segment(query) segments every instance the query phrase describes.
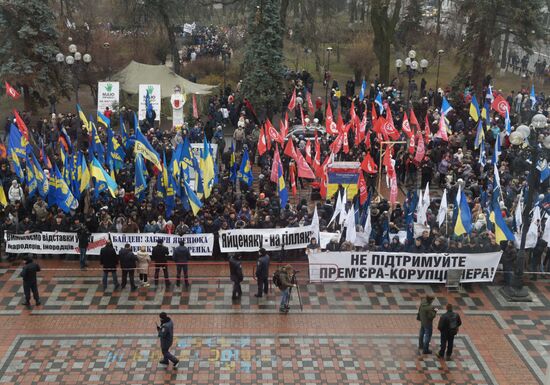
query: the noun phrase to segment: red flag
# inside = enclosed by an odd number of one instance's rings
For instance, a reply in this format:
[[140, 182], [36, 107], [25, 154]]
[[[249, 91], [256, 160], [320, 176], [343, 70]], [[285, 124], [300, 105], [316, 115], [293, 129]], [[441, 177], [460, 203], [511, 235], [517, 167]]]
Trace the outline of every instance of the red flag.
[[388, 146], [384, 155], [383, 160], [383, 164], [386, 168], [386, 172], [389, 178], [391, 178], [396, 175], [395, 174], [395, 169], [392, 160], [392, 155], [391, 155], [393, 148], [393, 146]]
[[419, 132], [418, 138], [418, 142], [416, 150], [416, 152], [414, 160], [419, 164], [423, 160], [425, 153], [425, 145], [423, 136]]
[[428, 114], [426, 114], [425, 119], [425, 133], [424, 131], [425, 139], [425, 143], [422, 143], [426, 145], [430, 143], [430, 137], [431, 131], [430, 124], [428, 118]]
[[267, 143], [264, 130], [264, 129], [263, 125], [260, 129], [260, 131], [257, 148], [258, 154], [261, 156], [266, 152], [267, 148]]
[[349, 152], [349, 140], [348, 133], [351, 127], [350, 126], [351, 123], [347, 123], [349, 124], [345, 125], [343, 133], [343, 150], [345, 154], [348, 154]]
[[369, 152], [367, 152], [367, 153], [361, 164], [361, 169], [370, 174], [376, 174], [378, 171], [378, 166], [377, 166]]
[[21, 96], [19, 92], [14, 88], [6, 81], [5, 84], [6, 90], [6, 94], [16, 100], [17, 99]]
[[410, 154], [414, 154], [415, 152], [415, 141], [416, 133], [413, 129], [413, 133], [409, 139], [409, 146], [408, 151]]
[[282, 118], [279, 122], [280, 130], [280, 134], [284, 141], [288, 133], [288, 112], [286, 112], [285, 115], [285, 119], [283, 122]]
[[397, 180], [396, 175], [393, 175], [390, 180], [390, 203], [392, 207], [394, 207], [397, 199], [397, 191], [398, 193], [397, 186]]
[[321, 180], [320, 187], [320, 194], [323, 199], [326, 199], [327, 195], [328, 185], [328, 167], [331, 157], [327, 157], [323, 163], [321, 167], [322, 170], [321, 175], [320, 182]]
[[303, 110], [302, 105], [299, 105], [301, 121], [304, 128], [306, 125], [305, 118]]
[[344, 124], [341, 111], [340, 112], [338, 115], [337, 121], [336, 128], [338, 132], [338, 134], [342, 133], [344, 130]]
[[510, 106], [508, 102], [504, 99], [502, 95], [498, 94], [494, 99], [491, 104], [491, 108], [499, 113], [502, 117], [506, 117], [506, 111], [510, 112]]
[[411, 108], [410, 113], [410, 126], [412, 127], [413, 131], [415, 130], [419, 131], [420, 130], [420, 126], [415, 114], [414, 109]]
[[411, 129], [408, 117], [406, 112], [404, 112], [404, 114], [402, 126], [402, 130], [406, 135], [406, 136], [410, 138], [413, 134], [412, 130]]
[[285, 155], [295, 160], [296, 160], [296, 152], [292, 138], [290, 136], [285, 147], [284, 151], [284, 155]]
[[312, 115], [316, 112], [315, 111], [311, 98], [311, 93], [309, 92], [307, 92], [307, 98], [308, 108], [311, 115]]
[[313, 172], [307, 163], [302, 154], [298, 150], [297, 154], [297, 158], [296, 162], [297, 162], [298, 177], [303, 178], [311, 179], [315, 179], [315, 176]]
[[265, 123], [265, 126], [268, 134], [271, 140], [278, 142], [281, 144], [285, 143], [284, 142], [283, 138], [281, 136], [274, 126], [272, 124], [268, 118]]
[[309, 138], [308, 138], [306, 143], [305, 150], [306, 156], [306, 160], [309, 165], [312, 165], [311, 147], [311, 143]]
[[356, 130], [358, 127], [357, 117], [354, 104], [354, 103], [353, 99], [351, 104], [350, 111], [350, 121], [352, 125], [352, 127]]
[[194, 93], [192, 97], [193, 116], [196, 120], [197, 119], [199, 118], [199, 114], [197, 105], [196, 96]]
[[27, 139], [27, 142], [29, 140], [29, 136], [28, 129], [25, 123], [17, 111], [18, 110], [13, 110], [17, 126], [22, 135]]
[[341, 133], [340, 133], [329, 147], [330, 149], [332, 154], [336, 155], [340, 150], [342, 146], [344, 138], [342, 137], [345, 136]]
[[390, 107], [386, 107], [386, 121], [384, 125], [382, 127], [383, 131], [382, 132], [387, 134], [391, 139], [395, 140], [399, 139], [400, 135], [396, 128], [394, 124], [392, 115]]
[[294, 89], [293, 92], [292, 96], [289, 102], [288, 107], [289, 110], [292, 111], [295, 109], [296, 105], [296, 89]]
[[294, 162], [290, 162], [289, 167], [290, 178], [291, 190], [293, 196], [296, 196], [297, 193], [296, 188], [296, 165]]
[[367, 150], [369, 150], [371, 147], [371, 133], [370, 129], [366, 132], [365, 137], [365, 145]]
[[359, 125], [355, 139], [355, 146], [359, 146], [362, 141], [364, 140], [365, 136], [367, 121], [367, 117], [366, 108], [363, 113], [363, 117]]
[[315, 173], [320, 174], [322, 170], [321, 171], [320, 157], [321, 155], [320, 144], [318, 140], [317, 133], [315, 130], [315, 154], [313, 164], [313, 169]]
[[439, 122], [439, 127], [438, 131], [435, 135], [435, 137], [438, 137], [447, 142], [449, 141], [449, 139], [447, 133], [447, 124], [445, 120], [445, 115], [441, 114]]
[[275, 183], [279, 182], [278, 181], [278, 168], [280, 164], [282, 168], [282, 165], [278, 149], [278, 147], [276, 147], [274, 154], [272, 165], [270, 180]]
[[5, 145], [1, 143], [0, 144], [0, 159], [6, 159], [7, 157], [7, 150]]
[[378, 116], [374, 103], [371, 103], [371, 119], [374, 123], [374, 120], [378, 118]]
[[358, 187], [360, 203], [362, 205], [365, 203], [368, 197], [368, 192], [366, 182], [364, 178], [363, 173], [361, 170], [359, 173]]
[[338, 135], [338, 132], [333, 125], [334, 124], [334, 120], [332, 110], [330, 104], [331, 103], [327, 103], [326, 113], [325, 120], [326, 133], [330, 135]]

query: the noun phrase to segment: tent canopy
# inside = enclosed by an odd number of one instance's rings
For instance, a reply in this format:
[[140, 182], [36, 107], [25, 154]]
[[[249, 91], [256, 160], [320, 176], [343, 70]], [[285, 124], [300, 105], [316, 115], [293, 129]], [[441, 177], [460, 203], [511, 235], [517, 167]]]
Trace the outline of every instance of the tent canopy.
[[139, 89], [139, 84], [161, 84], [161, 90], [162, 98], [167, 98], [171, 96], [176, 85], [179, 85], [182, 89], [182, 93], [189, 94], [207, 95], [212, 93], [213, 89], [218, 87], [214, 86], [194, 83], [174, 73], [171, 69], [164, 65], [150, 65], [131, 61], [125, 68], [113, 76], [112, 80], [120, 82], [120, 86], [122, 90], [130, 94], [137, 94]]

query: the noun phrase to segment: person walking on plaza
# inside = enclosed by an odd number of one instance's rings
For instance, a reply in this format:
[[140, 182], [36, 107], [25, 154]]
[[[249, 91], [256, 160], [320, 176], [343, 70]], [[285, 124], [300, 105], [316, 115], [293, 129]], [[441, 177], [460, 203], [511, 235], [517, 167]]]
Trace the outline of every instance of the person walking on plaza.
[[106, 245], [100, 250], [100, 263], [103, 267], [103, 290], [106, 291], [108, 282], [108, 276], [111, 272], [114, 285], [114, 290], [117, 290], [120, 286], [117, 278], [117, 274], [116, 269], [118, 265], [119, 260], [116, 251], [113, 246], [111, 240], [108, 240]]
[[124, 248], [120, 250], [119, 255], [120, 263], [122, 271], [122, 281], [121, 288], [123, 289], [126, 287], [128, 276], [130, 281], [131, 289], [134, 292], [137, 288], [135, 281], [135, 272], [137, 265], [138, 260], [137, 256], [133, 253], [131, 249], [131, 245], [127, 243]]
[[446, 361], [450, 361], [452, 356], [454, 339], [455, 335], [457, 334], [462, 323], [459, 314], [453, 312], [453, 308], [452, 304], [447, 304], [446, 307], [447, 312], [441, 316], [438, 325], [438, 329], [441, 334], [441, 346], [439, 351], [436, 355], [441, 359], [445, 358]]
[[151, 259], [154, 263], [155, 268], [154, 275], [154, 281], [155, 287], [158, 287], [159, 271], [161, 268], [163, 271], [166, 289], [170, 287], [170, 282], [168, 272], [168, 267], [167, 265], [169, 253], [168, 248], [163, 245], [163, 240], [159, 238], [157, 242], [157, 245], [153, 247], [152, 252]]
[[81, 270], [85, 270], [87, 266], [87, 248], [89, 244], [91, 234], [90, 233], [85, 225], [81, 223], [79, 219], [75, 219], [77, 230], [79, 251], [80, 253], [80, 266]]
[[284, 313], [288, 313], [289, 309], [289, 304], [291, 289], [296, 286], [294, 282], [294, 278], [295, 272], [291, 265], [286, 265], [280, 269], [279, 278], [279, 287], [281, 291], [280, 312]]
[[433, 331], [433, 321], [436, 315], [437, 311], [435, 307], [432, 304], [435, 298], [430, 295], [425, 296], [422, 300], [418, 310], [417, 319], [421, 324], [420, 328], [418, 346], [418, 350], [422, 352], [422, 354], [431, 354], [430, 343]]
[[190, 253], [189, 249], [185, 245], [185, 240], [181, 239], [178, 246], [174, 250], [174, 255], [173, 255], [176, 266], [177, 271], [176, 276], [176, 285], [179, 287], [181, 284], [181, 277], [182, 271], [184, 276], [185, 288], [189, 287], [188, 272], [188, 264], [190, 257]]
[[262, 292], [268, 295], [268, 286], [269, 268], [270, 258], [265, 249], [260, 247], [259, 253], [259, 257], [257, 261], [256, 271], [255, 276], [256, 274], [258, 289], [257, 294], [255, 294], [255, 297], [260, 298], [262, 297]]
[[148, 282], [148, 275], [149, 263], [152, 261], [149, 255], [146, 251], [146, 246], [141, 246], [139, 251], [137, 252], [138, 264], [139, 278], [143, 287], [149, 287], [150, 285]]
[[25, 260], [25, 264], [22, 269], [20, 276], [23, 280], [23, 286], [25, 298], [24, 306], [30, 306], [30, 299], [31, 291], [37, 306], [41, 304], [38, 291], [37, 282], [37, 273], [42, 270], [39, 265], [32, 259], [29, 255]]
[[172, 362], [175, 370], [179, 362], [179, 361], [169, 350], [173, 343], [174, 326], [173, 322], [169, 316], [164, 311], [159, 314], [161, 325], [160, 323], [160, 327], [157, 323], [157, 328], [158, 336], [160, 340], [161, 349], [163, 358], [158, 364], [165, 365], [169, 365], [169, 362]]
[[229, 261], [230, 273], [230, 278], [233, 283], [232, 300], [240, 299], [242, 295], [241, 283], [243, 280], [243, 273], [241, 264], [240, 259], [240, 255], [235, 254], [230, 257]]

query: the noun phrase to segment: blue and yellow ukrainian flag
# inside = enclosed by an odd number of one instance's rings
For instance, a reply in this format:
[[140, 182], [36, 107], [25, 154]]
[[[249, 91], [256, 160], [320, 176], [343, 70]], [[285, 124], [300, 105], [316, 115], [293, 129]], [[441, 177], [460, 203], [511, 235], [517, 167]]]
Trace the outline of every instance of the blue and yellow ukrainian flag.
[[145, 167], [144, 163], [143, 158], [140, 154], [137, 154], [135, 158], [135, 178], [134, 193], [139, 203], [144, 199], [146, 194], [147, 184], [145, 177]]
[[103, 165], [105, 162], [105, 151], [104, 147], [101, 142], [101, 140], [98, 134], [97, 129], [95, 125], [92, 121], [90, 121], [92, 134], [90, 150], [90, 160], [97, 155], [99, 159], [99, 160]]
[[469, 113], [472, 118], [475, 122], [479, 121], [480, 114], [479, 105], [478, 103], [475, 95], [473, 95], [470, 105], [469, 109]]
[[249, 158], [248, 149], [245, 149], [244, 152], [241, 162], [240, 168], [238, 173], [238, 177], [242, 182], [246, 183], [249, 187], [252, 186], [253, 181], [253, 177], [252, 170]]
[[29, 198], [32, 198], [35, 194], [38, 188], [37, 180], [36, 179], [34, 173], [34, 169], [31, 158], [26, 157], [26, 162], [27, 165], [26, 170], [26, 176], [25, 180], [28, 190], [28, 194]]
[[47, 197], [48, 191], [48, 184], [43, 170], [40, 164], [36, 158], [33, 152], [31, 152], [32, 165], [35, 178], [38, 184], [38, 191], [40, 196], [44, 199]]
[[282, 165], [280, 161], [278, 164], [278, 184], [277, 182], [279, 198], [280, 198], [281, 209], [284, 209], [286, 207], [288, 200], [288, 191], [286, 187], [284, 179]]
[[78, 154], [76, 167], [77, 171], [77, 189], [74, 190], [78, 198], [80, 198], [80, 196], [85, 190], [89, 185], [91, 178], [90, 172], [87, 165], [86, 160], [83, 154], [80, 151]]
[[494, 232], [497, 245], [502, 241], [506, 240], [509, 241], [515, 241], [515, 237], [511, 230], [508, 228], [502, 215], [498, 198], [500, 194], [500, 187], [496, 187], [493, 191], [492, 203], [491, 212], [489, 216], [490, 220], [494, 226]]
[[101, 111], [98, 110], [97, 113], [97, 121], [102, 124], [106, 127], [110, 127], [110, 119], [104, 115]]
[[25, 158], [29, 148], [28, 149], [29, 144], [27, 140], [21, 133], [19, 129], [13, 124], [11, 123], [7, 149], [8, 156], [13, 152], [15, 152], [17, 156], [21, 158]]
[[203, 186], [204, 197], [205, 199], [209, 197], [213, 186], [215, 174], [214, 169], [214, 164], [209, 144], [207, 140], [205, 135], [204, 137], [202, 154], [201, 159], [200, 165], [201, 169]]
[[235, 153], [234, 144], [232, 140], [231, 147], [230, 167], [230, 180], [232, 183], [236, 183], [237, 179], [237, 167]]
[[125, 156], [125, 152], [123, 148], [118, 141], [114, 136], [112, 129], [108, 126], [107, 131], [108, 140], [107, 145], [107, 164], [110, 170], [119, 170], [123, 167]]
[[456, 220], [454, 228], [454, 234], [458, 236], [465, 234], [470, 234], [472, 229], [472, 223], [471, 212], [467, 200], [466, 196], [463, 190], [462, 191], [459, 186], [459, 191], [457, 194], [457, 210]]
[[[103, 168], [99, 162], [96, 158], [92, 156], [92, 160], [90, 164], [90, 173], [92, 178], [93, 176], [96, 180], [96, 188], [100, 193], [104, 188], [108, 189], [112, 197], [116, 197], [116, 193], [117, 185], [115, 181]], [[105, 187], [101, 186], [103, 183]]]
[[89, 133], [91, 128], [91, 127], [86, 116], [81, 107], [78, 103], [76, 106], [76, 107], [79, 117], [82, 122], [83, 125], [85, 125]]
[[141, 132], [141, 130], [137, 126], [135, 131], [136, 139], [134, 145], [134, 151], [136, 154], [140, 154], [146, 159], [153, 163], [153, 164], [158, 170], [162, 170], [162, 164], [161, 166], [160, 156], [156, 150], [152, 146], [147, 139]]
[[[56, 164], [54, 165], [53, 179], [50, 175], [50, 193], [52, 192], [52, 186], [54, 191], [51, 198], [55, 201], [55, 203], [47, 202], [50, 204], [56, 204], [60, 208], [67, 214], [71, 209], [76, 209], [78, 206], [78, 201], [74, 197], [69, 188], [67, 184], [63, 179], [59, 170]], [[54, 180], [52, 185], [52, 179]], [[50, 200], [50, 195], [48, 196]]]
[[476, 138], [475, 136], [474, 146], [476, 150], [484, 140], [485, 139], [484, 128], [483, 130], [482, 120], [479, 120], [477, 125]]
[[203, 205], [199, 198], [198, 197], [191, 188], [188, 183], [184, 179], [184, 184], [185, 192], [187, 196], [190, 207], [194, 215], [196, 216], [199, 211], [202, 207]]

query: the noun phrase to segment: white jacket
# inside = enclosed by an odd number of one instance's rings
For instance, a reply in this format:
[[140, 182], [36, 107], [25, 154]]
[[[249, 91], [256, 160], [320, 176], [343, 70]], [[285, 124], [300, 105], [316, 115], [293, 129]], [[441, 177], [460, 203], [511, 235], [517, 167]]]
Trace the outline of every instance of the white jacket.
[[8, 195], [10, 201], [13, 205], [16, 201], [20, 201], [22, 202], [24, 198], [24, 196], [22, 188], [18, 185], [14, 186], [12, 185], [9, 190]]

